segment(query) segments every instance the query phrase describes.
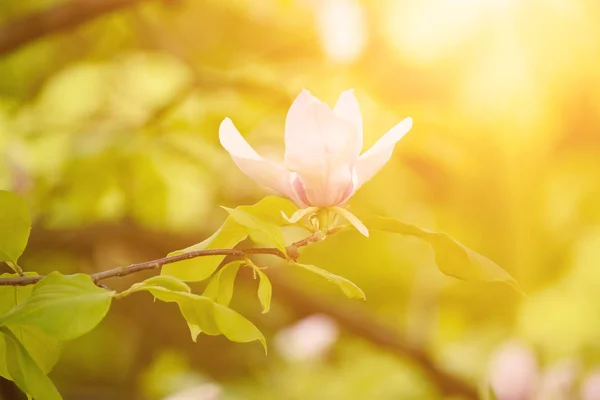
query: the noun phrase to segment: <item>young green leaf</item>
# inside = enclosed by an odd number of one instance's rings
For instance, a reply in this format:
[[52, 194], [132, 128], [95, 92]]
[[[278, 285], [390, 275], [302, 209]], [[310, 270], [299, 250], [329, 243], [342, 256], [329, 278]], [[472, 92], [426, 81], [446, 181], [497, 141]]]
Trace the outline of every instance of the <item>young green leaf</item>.
[[331, 282], [337, 284], [345, 295], [350, 298], [365, 299], [365, 295], [363, 291], [355, 284], [349, 280], [312, 265], [302, 264], [294, 262], [290, 264], [296, 266], [303, 268], [312, 272], [325, 278]]
[[4, 190], [0, 190], [0, 262], [5, 261], [16, 263], [18, 259], [26, 247], [29, 236], [31, 225], [31, 219], [28, 208], [23, 200], [15, 194]]
[[172, 276], [161, 275], [157, 276], [154, 276], [140, 282], [134, 283], [130, 288], [115, 295], [114, 298], [122, 298], [136, 292], [158, 287], [169, 291], [178, 292], [191, 293], [190, 287], [184, 282]]
[[267, 276], [258, 268], [254, 268], [259, 277], [258, 297], [260, 302], [262, 306], [262, 312], [267, 313], [270, 309], [270, 305], [272, 294], [272, 286]]
[[[161, 274], [175, 277], [184, 281], [196, 282], [204, 280], [211, 276], [218, 266], [226, 256], [206, 256], [164, 265], [162, 269]], [[213, 235], [202, 242], [184, 249], [169, 253], [170, 256], [196, 251], [208, 249], [225, 249], [232, 248], [247, 237], [245, 229], [238, 224], [232, 219], [228, 217], [224, 223]]]
[[288, 221], [284, 218], [282, 214], [292, 215], [297, 210], [297, 206], [293, 202], [288, 199], [276, 196], [267, 196], [255, 204], [251, 205], [238, 206], [237, 208], [253, 215], [262, 221], [266, 221], [279, 226], [289, 225]]
[[[58, 361], [63, 347], [63, 343], [47, 335], [35, 327], [26, 326], [28, 327], [15, 327], [11, 330], [27, 350], [36, 363], [45, 374], [49, 373]], [[11, 380], [5, 360], [0, 357], [0, 375], [7, 378]], [[6, 353], [6, 345], [3, 338], [0, 334], [0, 355]]]
[[62, 400], [61, 395], [48, 377], [44, 373], [36, 363], [27, 350], [14, 334], [7, 327], [0, 327], [0, 336], [4, 339], [7, 369], [10, 377], [23, 392], [37, 400]]
[[[31, 295], [34, 287], [33, 285], [19, 286], [7, 286], [9, 285], [0, 287], [0, 317], [10, 311], [24, 300]], [[0, 274], [0, 278], [16, 278], [20, 276], [17, 274], [6, 273]], [[36, 273], [28, 272], [24, 276], [36, 276]]]
[[90, 331], [103, 319], [109, 309], [113, 293], [96, 286], [88, 275], [80, 274], [66, 276], [54, 271], [36, 284], [30, 296], [9, 312], [0, 318], [0, 326], [6, 326], [12, 328], [22, 326], [35, 326], [48, 335], [58, 340], [70, 340], [78, 337]]
[[220, 270], [211, 280], [202, 295], [210, 298], [219, 304], [226, 306], [230, 306], [229, 305], [233, 296], [234, 286], [234, 282], [239, 268], [245, 261], [234, 261], [222, 267]]
[[285, 254], [285, 239], [281, 227], [267, 220], [263, 220], [258, 216], [244, 210], [239, 207], [234, 209], [223, 207], [228, 213], [231, 218], [240, 225], [244, 227], [251, 240], [256, 243], [266, 245], [272, 245], [274, 246]]
[[166, 275], [161, 275], [157, 276], [151, 277], [134, 285], [153, 286], [159, 286], [169, 290], [174, 291], [186, 292], [190, 293], [191, 291], [190, 287], [184, 282], [174, 277]]
[[517, 281], [507, 272], [495, 263], [475, 251], [470, 249], [443, 233], [431, 232], [391, 218], [375, 217], [368, 220], [367, 225], [371, 229], [395, 233], [417, 237], [429, 243], [434, 250], [436, 263], [441, 272], [447, 275], [470, 282], [476, 281], [493, 282], [505, 282], [519, 292], [523, 293]]
[[248, 320], [232, 309], [226, 307], [215, 303], [214, 306], [214, 316], [219, 328], [225, 337], [234, 342], [248, 342], [256, 340], [260, 341], [266, 353], [267, 349], [266, 340], [260, 331]]
[[149, 291], [156, 299], [166, 302], [172, 302], [177, 303], [184, 318], [187, 322], [194, 342], [199, 333], [204, 333], [210, 335], [218, 335], [222, 334], [230, 340], [243, 343], [258, 340], [262, 344], [266, 352], [266, 342], [261, 332], [249, 321], [238, 313], [222, 305], [216, 303], [211, 299], [207, 297], [185, 292], [172, 291], [160, 286], [140, 285], [133, 285], [127, 292], [144, 291]]
[[[37, 328], [32, 326], [18, 326], [11, 329], [15, 335], [28, 351], [31, 356], [42, 370], [44, 373], [48, 373], [54, 366], [58, 360], [62, 349], [62, 343], [59, 341], [45, 334]], [[28, 297], [29, 297], [33, 289], [32, 285], [26, 286], [6, 286], [0, 287], [0, 316], [9, 312]], [[4, 360], [0, 357], [0, 376], [8, 377], [8, 371]], [[0, 335], [0, 354], [4, 354], [5, 345], [4, 340]], [[0, 278], [19, 277], [15, 274], [1, 274]], [[29, 272], [25, 276], [34, 276], [38, 274]]]

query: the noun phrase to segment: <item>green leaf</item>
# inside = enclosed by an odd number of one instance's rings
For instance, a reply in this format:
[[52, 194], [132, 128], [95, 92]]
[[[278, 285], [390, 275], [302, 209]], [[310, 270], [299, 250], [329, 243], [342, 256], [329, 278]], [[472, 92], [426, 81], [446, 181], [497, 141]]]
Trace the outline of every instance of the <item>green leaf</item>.
[[312, 265], [303, 264], [297, 263], [291, 263], [292, 265], [300, 267], [310, 271], [325, 278], [331, 282], [337, 284], [345, 295], [350, 298], [365, 299], [365, 295], [363, 291], [355, 284], [349, 280]]
[[[47, 335], [37, 328], [33, 327], [14, 327], [11, 331], [19, 340], [27, 350], [36, 363], [45, 374], [49, 373], [58, 361], [63, 347], [63, 343]], [[0, 375], [8, 379], [12, 380], [6, 364], [6, 360], [0, 357]], [[6, 345], [2, 336], [0, 336], [0, 354], [5, 354], [6, 349]]]
[[7, 327], [0, 327], [1, 336], [4, 340], [6, 352], [6, 362], [11, 379], [15, 382], [20, 389], [36, 400], [62, 400], [61, 396], [52, 382], [44, 373], [36, 363], [27, 350], [14, 334]]
[[[230, 214], [221, 227], [211, 236], [202, 242], [181, 250], [167, 254], [170, 256], [207, 249], [228, 249], [232, 248], [247, 237], [249, 231], [256, 242], [276, 245], [280, 250], [285, 251], [285, 242], [279, 226], [288, 224], [282, 216], [280, 211], [293, 212], [296, 208], [292, 201], [276, 196], [269, 196], [253, 205], [236, 207], [236, 217], [243, 222], [241, 223]], [[160, 274], [176, 277], [184, 281], [195, 282], [204, 280], [211, 276], [226, 256], [206, 256], [164, 265]], [[251, 224], [265, 225], [266, 227], [255, 229], [245, 226], [244, 221], [251, 220]]]
[[16, 263], [26, 247], [30, 232], [31, 224], [31, 219], [28, 208], [23, 200], [15, 194], [4, 190], [0, 190], [0, 262], [5, 261]]
[[230, 217], [240, 225], [244, 227], [251, 240], [257, 244], [270, 245], [274, 246], [285, 254], [286, 252], [285, 239], [281, 227], [276, 224], [269, 221], [261, 219], [258, 215], [245, 211], [240, 207], [233, 209], [225, 207], [221, 207], [228, 212]]
[[172, 291], [178, 291], [191, 293], [190, 287], [184, 282], [174, 277], [166, 275], [159, 275], [147, 279], [138, 283], [138, 285], [149, 286], [159, 286]]
[[80, 274], [66, 276], [54, 271], [36, 284], [30, 296], [8, 313], [0, 318], [0, 326], [7, 326], [11, 328], [18, 326], [35, 326], [48, 335], [59, 340], [70, 340], [78, 337], [90, 331], [103, 319], [109, 309], [113, 293], [96, 286], [88, 275]]
[[[0, 286], [0, 316], [5, 315], [24, 300], [31, 295], [34, 285], [16, 286], [8, 286]], [[17, 274], [6, 273], [0, 274], [0, 278], [16, 278], [20, 276]], [[24, 276], [37, 276], [37, 273], [27, 272]]]
[[258, 340], [266, 350], [266, 341], [261, 332], [249, 321], [237, 312], [222, 305], [216, 303], [210, 298], [186, 292], [172, 291], [163, 287], [137, 283], [126, 292], [147, 291], [160, 301], [177, 303], [184, 318], [187, 322], [194, 342], [200, 332], [210, 335], [218, 335], [222, 334], [231, 341], [244, 343]]
[[293, 214], [297, 209], [294, 203], [288, 199], [276, 196], [267, 196], [255, 204], [251, 205], [238, 206], [234, 209], [223, 207], [237, 223], [244, 227], [252, 240], [256, 243], [268, 245], [273, 245], [285, 254], [285, 241], [281, 227], [290, 224], [283, 215], [288, 214]]
[[[62, 343], [59, 341], [45, 334], [36, 327], [28, 326], [18, 326], [11, 329], [15, 335], [28, 351], [31, 356], [41, 368], [44, 373], [48, 373], [54, 366], [58, 360], [62, 349]], [[6, 286], [0, 287], [0, 316], [6, 314], [31, 295], [34, 285], [28, 285], [26, 286]], [[0, 358], [0, 375], [10, 379], [5, 359]], [[0, 354], [4, 354], [5, 350], [5, 345], [4, 340], [0, 335]], [[16, 274], [1, 274], [0, 278], [10, 278], [19, 277]], [[36, 276], [36, 273], [28, 272], [25, 276]]]
[[487, 282], [505, 282], [523, 295], [523, 291], [518, 283], [511, 275], [495, 263], [475, 251], [470, 249], [443, 233], [432, 232], [404, 223], [392, 218], [375, 217], [368, 220], [367, 226], [371, 229], [416, 237], [426, 241], [431, 245], [434, 251], [436, 263], [440, 271], [446, 275], [470, 282], [482, 281]]
[[[178, 278], [184, 281], [189, 281], [193, 282], [205, 280], [212, 274], [223, 260], [226, 256], [205, 256], [168, 264], [162, 267], [161, 275], [166, 275]], [[228, 217], [224, 223], [213, 235], [202, 242], [184, 249], [169, 253], [170, 256], [196, 251], [208, 249], [227, 249], [232, 248], [247, 237], [245, 229], [239, 225], [232, 219]]]
[[235, 279], [240, 266], [245, 262], [243, 261], [234, 261], [222, 267], [219, 271], [211, 280], [203, 293], [203, 296], [209, 297], [219, 304], [226, 306], [230, 306], [229, 305], [233, 296], [234, 286]]
[[236, 207], [239, 209], [251, 214], [260, 220], [268, 222], [280, 226], [288, 225], [290, 223], [283, 217], [282, 213], [288, 215], [292, 215], [297, 209], [296, 205], [291, 200], [277, 196], [268, 196], [253, 205], [247, 205]]
[[267, 276], [259, 268], [254, 268], [259, 277], [258, 297], [260, 302], [262, 306], [262, 312], [267, 313], [270, 309], [270, 305], [272, 294], [272, 286]]

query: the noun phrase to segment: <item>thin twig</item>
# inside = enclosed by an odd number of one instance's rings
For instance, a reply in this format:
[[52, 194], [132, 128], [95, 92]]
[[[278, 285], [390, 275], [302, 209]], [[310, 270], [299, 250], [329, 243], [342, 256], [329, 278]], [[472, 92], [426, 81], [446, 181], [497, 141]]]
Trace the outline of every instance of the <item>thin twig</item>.
[[[162, 268], [165, 265], [181, 261], [207, 256], [214, 256], [223, 255], [236, 258], [260, 254], [267, 255], [271, 255], [288, 260], [296, 260], [298, 256], [298, 248], [305, 246], [316, 241], [317, 234], [312, 235], [292, 244], [286, 249], [287, 255], [278, 249], [265, 247], [244, 249], [208, 249], [188, 252], [176, 255], [134, 264], [122, 267], [118, 267], [89, 275], [95, 283], [108, 278], [125, 276], [142, 271]], [[15, 278], [0, 278], [0, 286], [24, 286], [34, 284], [41, 280], [45, 276], [27, 276]]]

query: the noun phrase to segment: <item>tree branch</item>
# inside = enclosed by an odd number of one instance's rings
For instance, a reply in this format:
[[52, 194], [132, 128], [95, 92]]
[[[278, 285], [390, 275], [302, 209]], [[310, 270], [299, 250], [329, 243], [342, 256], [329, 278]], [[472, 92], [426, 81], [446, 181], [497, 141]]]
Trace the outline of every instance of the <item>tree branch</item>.
[[[121, 277], [147, 270], [158, 269], [165, 265], [181, 261], [207, 256], [223, 255], [236, 258], [241, 258], [246, 256], [259, 254], [276, 256], [283, 259], [290, 259], [295, 260], [298, 256], [298, 248], [309, 244], [315, 241], [316, 234], [292, 244], [287, 249], [288, 255], [275, 248], [224, 249], [209, 249], [194, 251], [139, 263], [132, 264], [127, 266], [114, 268], [109, 270], [96, 273], [89, 275], [96, 284], [102, 280], [114, 277]], [[24, 286], [34, 284], [41, 280], [45, 276], [25, 276], [16, 278], [0, 278], [0, 286]]]
[[[435, 384], [443, 395], [449, 396], [457, 395], [465, 399], [474, 400], [478, 398], [477, 390], [466, 381], [439, 367], [426, 352], [408, 342], [397, 328], [384, 323], [370, 314], [368, 310], [356, 302], [338, 301], [326, 299], [309, 292], [275, 269], [269, 269], [269, 277], [278, 290], [277, 300], [288, 307], [299, 317], [317, 313], [327, 314], [346, 330], [379, 348], [401, 358], [413, 361]], [[46, 231], [34, 228], [28, 249], [68, 248], [70, 252], [75, 249], [74, 242], [83, 247], [84, 254], [90, 252], [86, 245], [116, 241], [120, 243], [126, 242], [133, 248], [154, 252], [166, 252], [170, 248], [184, 247], [184, 243], [189, 242], [189, 237], [164, 233], [159, 235], [153, 234], [134, 225], [101, 225], [90, 228], [58, 231]], [[262, 254], [270, 254], [277, 255], [278, 249], [269, 249], [267, 253], [262, 253], [260, 248], [246, 250], [234, 249], [232, 254], [236, 257], [248, 250]], [[296, 254], [299, 248], [319, 240], [313, 235], [294, 243]], [[163, 259], [146, 262], [124, 268], [139, 268], [140, 265], [149, 264]], [[294, 257], [292, 246], [286, 250], [290, 258]], [[100, 274], [122, 270], [123, 267], [99, 273]], [[116, 273], [110, 276], [123, 276]]]
[[76, 27], [98, 17], [135, 4], [144, 0], [74, 0], [58, 5], [46, 10], [30, 14], [0, 27], [0, 55], [14, 51], [31, 42], [46, 36]]

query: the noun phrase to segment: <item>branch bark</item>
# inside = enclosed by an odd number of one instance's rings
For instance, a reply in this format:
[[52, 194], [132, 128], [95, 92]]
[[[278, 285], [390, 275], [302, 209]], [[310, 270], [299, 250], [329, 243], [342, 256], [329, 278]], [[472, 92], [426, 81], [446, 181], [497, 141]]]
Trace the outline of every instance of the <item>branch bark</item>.
[[0, 55], [6, 54], [16, 50], [31, 42], [46, 36], [76, 27], [101, 16], [136, 4], [144, 0], [73, 0], [68, 2], [60, 4], [49, 9], [27, 15], [17, 20], [0, 27]]
[[[89, 275], [96, 284], [102, 280], [114, 277], [121, 277], [146, 270], [159, 269], [165, 265], [181, 261], [207, 256], [223, 255], [235, 258], [240, 258], [251, 255], [273, 255], [283, 259], [290, 259], [277, 248], [251, 248], [247, 249], [208, 249], [189, 252], [172, 256], [129, 265], [108, 270]], [[0, 278], [0, 286], [24, 286], [34, 284], [44, 278], [44, 276], [24, 276], [13, 278]], [[298, 254], [297, 248], [308, 244], [315, 241], [309, 237], [293, 244], [288, 247], [289, 254]]]

